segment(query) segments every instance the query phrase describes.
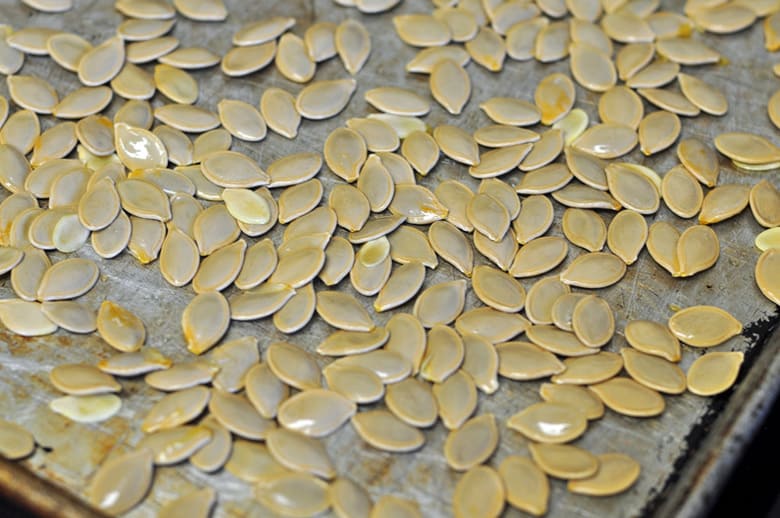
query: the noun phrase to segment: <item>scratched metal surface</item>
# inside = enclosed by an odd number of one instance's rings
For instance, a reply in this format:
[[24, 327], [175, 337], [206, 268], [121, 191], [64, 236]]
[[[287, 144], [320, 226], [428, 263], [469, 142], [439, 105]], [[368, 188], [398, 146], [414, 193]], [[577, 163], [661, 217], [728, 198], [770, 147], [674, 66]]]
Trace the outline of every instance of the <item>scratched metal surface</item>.
[[[610, 413], [592, 424], [578, 444], [595, 452], [622, 451], [641, 461], [643, 472], [635, 486], [621, 496], [599, 499], [568, 494], [562, 481], [553, 481], [549, 516], [621, 516], [695, 514], [703, 512], [767, 402], [776, 391], [779, 368], [777, 332], [760, 348], [754, 345], [768, 338], [778, 320], [778, 309], [761, 296], [753, 282], [753, 267], [758, 254], [751, 243], [759, 228], [748, 211], [715, 227], [721, 241], [721, 256], [716, 267], [689, 280], [674, 280], [643, 252], [619, 285], [599, 291], [614, 307], [619, 331], [628, 319], [645, 318], [664, 322], [671, 314], [670, 305], [718, 304], [756, 331], [730, 340], [716, 350], [741, 350], [751, 353], [737, 390], [714, 401], [690, 395], [666, 398], [667, 408], [661, 417], [644, 421]], [[0, 331], [0, 414], [28, 427], [43, 447], [23, 463], [40, 476], [80, 496], [96, 467], [108, 457], [131, 448], [141, 439], [140, 418], [162, 394], [146, 387], [141, 379], [123, 380], [123, 408], [117, 417], [96, 426], [76, 425], [49, 411], [46, 403], [59, 395], [48, 383], [48, 370], [61, 362], [95, 362], [114, 353], [96, 336], [56, 335], [39, 339], [25, 339]], [[295, 151], [321, 149], [325, 136], [348, 119], [372, 112], [362, 98], [367, 89], [382, 85], [402, 85], [428, 96], [427, 77], [405, 74], [403, 66], [416, 52], [399, 41], [389, 23], [392, 14], [431, 10], [430, 1], [407, 1], [390, 14], [369, 17], [326, 0], [251, 1], [225, 0], [232, 14], [224, 24], [196, 23], [180, 18], [172, 32], [184, 46], [202, 45], [222, 54], [230, 48], [230, 36], [244, 22], [272, 15], [292, 15], [299, 21], [293, 31], [300, 35], [315, 20], [339, 21], [348, 17], [360, 18], [372, 35], [373, 50], [368, 64], [358, 75], [358, 89], [348, 108], [335, 119], [318, 122], [304, 121], [297, 139], [289, 141], [271, 133], [261, 144], [234, 143], [234, 148], [249, 154], [264, 167], [277, 158]], [[364, 484], [375, 498], [391, 492], [420, 501], [426, 516], [449, 516], [452, 492], [459, 475], [448, 469], [441, 453], [447, 431], [439, 424], [426, 432], [426, 446], [413, 454], [391, 455], [366, 447], [348, 424], [324, 441], [340, 473]], [[765, 104], [779, 83], [770, 71], [774, 58], [764, 51], [759, 24], [733, 37], [696, 35], [720, 50], [729, 60], [728, 66], [701, 67], [694, 72], [726, 92], [732, 107], [723, 119], [706, 116], [683, 121], [683, 136], [696, 136], [708, 140], [721, 131], [743, 129], [775, 138], [777, 133], [765, 114]], [[82, 301], [95, 308], [107, 297], [135, 310], [148, 327], [148, 344], [177, 360], [187, 358], [179, 325], [180, 312], [193, 295], [190, 289], [175, 289], [163, 282], [155, 263], [143, 267], [125, 253], [113, 261], [101, 261], [87, 245], [77, 254], [99, 261], [102, 279]], [[216, 516], [270, 516], [253, 500], [251, 487], [225, 472], [205, 476], [186, 463], [156, 470], [155, 483], [148, 498], [129, 516], [153, 516], [163, 503], [196, 487], [210, 485], [220, 490]], [[472, 63], [467, 67], [473, 83], [473, 96], [462, 117], [450, 118], [436, 103], [426, 121], [431, 126], [451, 121], [472, 131], [489, 122], [476, 105], [495, 94], [531, 99], [537, 81], [550, 72], [568, 70], [568, 61], [548, 65], [508, 61], [502, 74], [492, 74]], [[14, 0], [0, 0], [0, 21], [17, 27], [39, 25], [77, 32], [95, 43], [111, 36], [122, 19], [108, 0], [76, 1], [76, 8], [63, 15], [39, 15]], [[491, 397], [480, 396], [479, 412], [494, 412], [500, 424], [501, 443], [490, 463], [496, 467], [509, 454], [527, 454], [525, 440], [505, 426], [506, 418], [537, 400], [539, 383], [502, 380], [500, 390]], [[301, 89], [271, 68], [245, 78], [226, 79], [217, 68], [193, 72], [202, 89], [198, 104], [214, 109], [223, 96], [257, 103], [264, 88], [277, 85], [293, 93]], [[286, 339], [310, 350], [331, 330], [316, 317], [305, 330], [289, 338], [277, 332], [269, 320], [232, 324], [228, 338], [258, 335], [262, 351], [272, 341]], [[45, 76], [63, 96], [77, 87], [76, 77], [45, 58], [28, 57], [21, 73]], [[422, 183], [431, 186], [445, 178], [457, 178], [476, 188], [464, 167], [444, 158]], [[627, 159], [664, 172], [677, 162], [672, 149], [648, 159], [635, 150]], [[761, 176], [737, 171], [722, 159], [721, 182], [755, 183]], [[336, 58], [318, 66], [316, 79], [348, 77]], [[577, 104], [595, 120], [597, 95], [577, 88]], [[426, 278], [426, 286], [460, 275], [444, 263]], [[689, 225], [663, 208], [647, 221], [666, 220], [682, 230]], [[701, 352], [686, 347], [681, 366], [686, 369]], [[0, 279], [0, 297], [13, 297], [7, 277]], [[324, 169], [319, 176], [329, 190], [336, 177]], [[615, 351], [626, 344], [619, 332], [607, 349]], [[560, 235], [560, 206], [551, 233]], [[780, 185], [777, 171], [762, 175]], [[468, 291], [467, 306], [478, 304], [472, 291]], [[502, 178], [515, 184], [520, 173], [512, 173]], [[581, 252], [573, 246], [565, 265]], [[377, 315], [377, 323], [385, 323], [391, 314]], [[52, 125], [51, 117], [42, 117], [44, 128]], [[107, 112], [112, 115], [120, 103], [117, 99]], [[505, 516], [523, 515], [508, 507]], [[527, 289], [537, 279], [521, 281]], [[279, 243], [279, 229], [270, 235]], [[4, 81], [0, 93], [8, 96]], [[601, 212], [607, 222], [613, 214]], [[339, 288], [351, 291], [346, 281]]]

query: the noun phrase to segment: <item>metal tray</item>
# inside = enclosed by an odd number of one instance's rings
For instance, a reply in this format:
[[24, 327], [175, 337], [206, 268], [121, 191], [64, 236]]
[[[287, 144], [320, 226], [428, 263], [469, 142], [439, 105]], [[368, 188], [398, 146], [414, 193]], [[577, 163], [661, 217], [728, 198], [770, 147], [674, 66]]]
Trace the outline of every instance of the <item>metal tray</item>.
[[[729, 311], [745, 324], [745, 332], [716, 349], [746, 351], [746, 361], [735, 390], [710, 400], [689, 394], [666, 398], [667, 410], [657, 419], [634, 419], [610, 413], [595, 423], [578, 443], [595, 452], [622, 451], [641, 461], [642, 473], [636, 485], [620, 496], [600, 499], [568, 494], [562, 481], [553, 481], [549, 517], [702, 516], [778, 391], [780, 383], [780, 337], [775, 330], [780, 318], [777, 307], [761, 296], [752, 277], [758, 253], [751, 243], [761, 229], [748, 211], [715, 227], [721, 241], [721, 257], [714, 268], [687, 280], [673, 279], [644, 252], [619, 285], [599, 291], [615, 308], [618, 330], [630, 319], [643, 318], [664, 321], [672, 314], [671, 305], [715, 304]], [[116, 417], [95, 426], [77, 425], [51, 412], [46, 405], [59, 394], [48, 382], [48, 370], [61, 362], [95, 362], [114, 353], [96, 336], [75, 336], [61, 331], [52, 336], [28, 340], [0, 330], [0, 414], [29, 428], [41, 446], [32, 457], [18, 464], [0, 463], [0, 491], [42, 514], [89, 516], [79, 502], [92, 473], [106, 458], [131, 448], [141, 439], [140, 418], [162, 395], [137, 379], [123, 381], [123, 408]], [[291, 142], [272, 133], [259, 145], [234, 141], [234, 148], [249, 154], [265, 168], [272, 160], [295, 151], [320, 150], [326, 134], [349, 119], [374, 111], [363, 101], [363, 92], [376, 86], [399, 85], [427, 94], [427, 77], [404, 73], [404, 65], [416, 52], [399, 41], [389, 21], [395, 13], [431, 11], [433, 5], [425, 0], [408, 0], [390, 13], [370, 17], [327, 0], [250, 1], [225, 0], [231, 14], [225, 24], [199, 23], [179, 18], [172, 33], [185, 46], [205, 46], [221, 54], [230, 49], [230, 37], [244, 22], [281, 14], [297, 18], [294, 32], [301, 34], [314, 21], [359, 18], [371, 33], [373, 48], [369, 62], [358, 75], [358, 89], [348, 108], [336, 118], [318, 122], [304, 121], [298, 137]], [[418, 500], [426, 517], [449, 516], [452, 492], [459, 475], [448, 469], [441, 453], [446, 431], [440, 424], [426, 431], [426, 447], [412, 454], [390, 455], [365, 446], [348, 424], [324, 442], [340, 473], [364, 484], [374, 498], [389, 492]], [[723, 53], [729, 64], [701, 67], [694, 72], [727, 93], [731, 110], [722, 119], [704, 115], [683, 121], [683, 136], [697, 136], [709, 142], [719, 132], [741, 129], [774, 138], [776, 134], [764, 108], [778, 81], [771, 73], [773, 58], [764, 49], [760, 23], [734, 36], [695, 35]], [[148, 343], [176, 360], [187, 358], [179, 323], [181, 311], [192, 296], [191, 289], [175, 289], [163, 282], [155, 263], [143, 267], [126, 254], [104, 262], [87, 245], [77, 254], [100, 261], [101, 281], [82, 301], [94, 308], [107, 298], [133, 309], [148, 327]], [[252, 487], [224, 472], [208, 476], [185, 464], [156, 470], [154, 486], [147, 499], [127, 516], [154, 516], [162, 504], [197, 487], [209, 485], [219, 490], [219, 505], [214, 516], [270, 516], [252, 497]], [[472, 63], [467, 68], [474, 90], [464, 115], [453, 119], [435, 104], [426, 121], [431, 127], [451, 122], [472, 131], [488, 122], [477, 103], [498, 94], [531, 99], [537, 82], [548, 73], [568, 71], [568, 60], [548, 65], [508, 60], [502, 73], [493, 74]], [[112, 36], [122, 19], [109, 0], [76, 0], [74, 9], [63, 15], [38, 14], [15, 0], [0, 0], [0, 21], [15, 26], [46, 26], [80, 33], [94, 43]], [[214, 109], [221, 98], [235, 98], [257, 103], [264, 88], [276, 85], [296, 94], [302, 86], [290, 83], [271, 67], [245, 78], [228, 79], [216, 68], [193, 72], [202, 89], [198, 104]], [[501, 444], [490, 462], [494, 466], [509, 454], [527, 454], [526, 441], [504, 425], [507, 418], [538, 399], [538, 383], [502, 380], [500, 390], [491, 397], [480, 396], [479, 412], [494, 412], [500, 424]], [[310, 350], [331, 330], [317, 318], [303, 331], [290, 337], [278, 333], [269, 321], [233, 324], [228, 337], [257, 335], [263, 351], [271, 341], [288, 340]], [[28, 56], [21, 73], [46, 77], [62, 96], [78, 87], [76, 77], [45, 58]], [[448, 177], [477, 186], [464, 167], [445, 159], [421, 183], [431, 186]], [[721, 160], [721, 183], [754, 183], [763, 177], [780, 183], [777, 171], [755, 174], [735, 170], [727, 160]], [[637, 150], [624, 160], [648, 165], [663, 173], [677, 163], [673, 149], [647, 159]], [[349, 77], [336, 58], [318, 66], [316, 79]], [[578, 104], [596, 121], [598, 95], [577, 88]], [[460, 275], [445, 264], [427, 276], [426, 286]], [[666, 220], [681, 229], [689, 226], [663, 207], [647, 221]], [[702, 352], [685, 347], [682, 368], [686, 368]], [[319, 176], [328, 190], [336, 179], [325, 167]], [[14, 296], [6, 278], [0, 280], [0, 297]], [[619, 334], [606, 349], [616, 351], [626, 343]], [[559, 234], [562, 209], [558, 207], [552, 233]], [[679, 2], [662, 2], [665, 9], [680, 10]], [[122, 102], [116, 98], [107, 112], [111, 116]], [[469, 291], [466, 306], [474, 306], [477, 298]], [[520, 173], [511, 173], [503, 178], [513, 184]], [[281, 236], [278, 227], [270, 236], [278, 243]], [[376, 321], [384, 324], [391, 314], [381, 314]], [[508, 506], [505, 516], [522, 516]], [[51, 117], [42, 117], [44, 129], [52, 124]], [[580, 252], [573, 249], [565, 265]], [[537, 279], [523, 280], [526, 289]], [[8, 95], [3, 81], [0, 94]], [[346, 281], [339, 288], [351, 291]]]

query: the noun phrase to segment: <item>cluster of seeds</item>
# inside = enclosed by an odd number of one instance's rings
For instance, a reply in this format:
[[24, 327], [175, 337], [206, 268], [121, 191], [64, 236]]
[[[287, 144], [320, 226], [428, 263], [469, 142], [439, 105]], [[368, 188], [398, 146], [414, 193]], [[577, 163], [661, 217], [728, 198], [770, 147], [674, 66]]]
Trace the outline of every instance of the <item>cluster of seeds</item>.
[[[270, 131], [295, 140], [302, 119], [325, 120], [344, 111], [357, 88], [356, 79], [314, 80], [318, 63], [339, 56], [348, 75], [358, 75], [371, 54], [371, 35], [359, 21], [314, 22], [301, 37], [292, 33], [296, 19], [278, 16], [250, 22], [232, 35], [233, 48], [223, 56], [201, 47], [181, 48], [170, 32], [178, 15], [198, 22], [220, 22], [229, 15], [221, 0], [118, 0], [114, 7], [126, 17], [115, 36], [95, 46], [77, 35], [38, 27], [0, 27], [0, 67], [16, 110], [0, 95], [0, 182], [10, 193], [0, 204], [0, 269], [18, 298], [0, 301], [0, 322], [18, 336], [42, 336], [58, 331], [97, 335], [118, 353], [94, 365], [62, 364], [49, 371], [49, 381], [64, 396], [50, 402], [51, 410], [81, 424], [110, 420], [122, 407], [120, 378], [139, 377], [163, 395], [140, 421], [145, 437], [129, 452], [104, 462], [85, 489], [89, 502], [111, 514], [122, 514], [143, 500], [154, 480], [154, 468], [188, 461], [205, 474], [223, 469], [256, 487], [257, 501], [282, 516], [311, 517], [330, 508], [340, 517], [421, 517], [415, 502], [386, 494], [373, 503], [364, 487], [338, 473], [321, 439], [349, 423], [365, 444], [387, 452], [414, 452], [426, 443], [426, 433], [439, 419], [449, 432], [442, 451], [449, 468], [462, 473], [453, 492], [452, 512], [458, 517], [499, 516], [507, 504], [536, 516], [547, 512], [551, 477], [566, 480], [569, 492], [601, 497], [627, 491], [640, 475], [640, 463], [620, 451], [593, 453], [571, 444], [608, 410], [631, 417], [656, 417], [666, 408], [663, 395], [723, 393], [737, 381], [742, 352], [706, 352], [683, 372], [681, 343], [694, 348], [712, 348], [741, 333], [743, 325], [723, 309], [701, 304], [676, 311], [666, 323], [632, 319], [619, 332], [610, 303], [589, 291], [618, 284], [646, 246], [650, 257], [673, 277], [691, 277], [716, 265], [720, 254], [719, 237], [710, 226], [750, 209], [757, 223], [769, 229], [757, 236], [756, 284], [768, 300], [780, 305], [780, 191], [766, 178], [752, 186], [719, 183], [719, 152], [745, 171], [772, 171], [780, 167], [780, 148], [759, 134], [721, 133], [711, 145], [693, 137], [680, 140], [681, 118], [728, 113], [728, 101], [716, 88], [680, 68], [723, 62], [721, 54], [690, 36], [694, 28], [720, 34], [742, 31], [764, 16], [767, 50], [780, 49], [780, 5], [775, 1], [687, 0], [684, 15], [658, 10], [658, 2], [638, 0], [436, 0], [433, 12], [393, 16], [393, 27], [402, 42], [421, 49], [406, 72], [429, 75], [430, 96], [452, 115], [462, 114], [472, 96], [468, 62], [498, 73], [506, 60], [569, 61], [570, 73], [551, 73], [537, 84], [532, 100], [497, 96], [478, 105], [493, 123], [470, 133], [455, 125], [426, 126], [431, 103], [417, 91], [391, 86], [366, 90], [364, 100], [379, 112], [348, 120], [325, 138], [322, 151], [287, 155], [262, 168], [252, 157], [231, 149], [232, 139], [259, 143]], [[165, 282], [195, 291], [180, 320], [186, 349], [197, 357], [175, 362], [148, 345], [145, 324], [127, 308], [106, 299], [96, 312], [76, 300], [99, 282], [99, 262], [75, 256], [52, 264], [46, 252], [76, 253], [87, 244], [105, 261], [127, 251], [142, 264], [157, 263]], [[497, 420], [491, 413], [477, 413], [478, 393], [495, 394], [501, 380], [542, 380], [538, 402], [511, 415], [505, 425], [528, 439], [530, 456], [507, 456], [496, 469], [486, 465], [500, 443]], [[199, 84], [187, 70], [220, 66], [224, 75], [241, 78], [273, 64], [283, 78], [307, 85], [295, 96], [278, 86], [264, 89], [257, 105], [223, 98], [214, 112], [198, 106]], [[270, 320], [280, 333], [295, 334], [316, 316], [334, 329], [312, 352], [287, 341], [260, 345], [254, 336], [223, 341], [232, 321]], [[47, 79], [19, 74], [27, 55], [47, 55], [84, 86], [61, 98]], [[165, 505], [161, 516], [207, 516], [218, 495], [208, 486]], [[12, 422], [0, 421], [0, 454], [16, 460], [35, 450], [33, 435]], [[665, 173], [619, 159], [638, 146], [648, 156], [675, 146], [679, 164]], [[599, 94], [597, 124], [576, 106], [576, 85]], [[367, 14], [388, 11], [401, 0], [335, 0]], [[443, 156], [471, 178], [431, 183]], [[682, 220], [698, 219], [682, 231], [667, 221], [646, 222], [663, 204]], [[72, 0], [23, 0], [44, 13], [69, 10]], [[547, 235], [554, 221], [554, 202], [564, 207], [560, 235]], [[112, 120], [100, 114], [116, 95], [126, 100]], [[621, 331], [629, 345], [616, 353], [602, 349]], [[780, 121], [780, 94], [766, 107], [773, 123]], [[545, 277], [574, 251], [578, 256], [557, 274]], [[442, 260], [455, 268], [452, 275], [433, 274]], [[382, 327], [374, 315], [401, 307]], [[39, 115], [51, 115], [57, 122], [42, 133]], [[149, 101], [159, 92], [169, 102], [153, 109]], [[283, 225], [281, 241], [260, 237]], [[465, 310], [469, 289], [482, 305]], [[514, 185], [501, 177], [518, 170], [523, 173]], [[338, 180], [321, 181], [323, 163]], [[535, 278], [527, 291], [518, 279]]]

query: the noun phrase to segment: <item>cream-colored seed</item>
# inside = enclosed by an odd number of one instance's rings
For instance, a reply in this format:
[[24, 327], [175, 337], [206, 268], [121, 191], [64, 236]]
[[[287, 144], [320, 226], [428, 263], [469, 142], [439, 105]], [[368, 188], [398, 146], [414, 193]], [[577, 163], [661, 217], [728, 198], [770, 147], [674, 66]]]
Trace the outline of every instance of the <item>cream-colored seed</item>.
[[742, 352], [711, 352], [697, 358], [689, 368], [687, 375], [688, 390], [695, 394], [702, 396], [712, 396], [728, 390], [736, 381], [744, 356]]
[[584, 414], [577, 408], [558, 403], [549, 403], [545, 402], [534, 404], [509, 418], [506, 424], [509, 428], [520, 432], [530, 439], [539, 442], [555, 444], [569, 442], [580, 436], [587, 429], [587, 421]]
[[499, 467], [499, 472], [506, 487], [506, 498], [510, 505], [522, 511], [527, 512], [535, 516], [543, 516], [547, 511], [550, 488], [548, 479], [544, 472], [529, 458], [518, 456], [511, 456], [504, 459]]
[[450, 113], [454, 115], [460, 114], [471, 95], [471, 83], [469, 75], [460, 64], [450, 59], [443, 59], [435, 64], [431, 70], [429, 84], [431, 92], [435, 100]]
[[351, 419], [352, 424], [359, 436], [370, 445], [381, 450], [393, 452], [405, 452], [417, 450], [425, 443], [425, 436], [417, 429], [405, 423], [386, 410], [371, 410], [358, 413]]
[[604, 415], [604, 405], [598, 397], [590, 391], [583, 387], [570, 384], [543, 383], [540, 388], [540, 395], [546, 402], [556, 402], [576, 407], [582, 409], [588, 420], [599, 419]]
[[563, 372], [566, 367], [553, 354], [531, 343], [518, 341], [500, 343], [495, 346], [499, 361], [498, 372], [502, 377], [517, 380], [529, 380], [538, 379]]
[[305, 87], [297, 96], [295, 106], [299, 114], [305, 118], [315, 120], [327, 119], [336, 115], [345, 108], [356, 88], [357, 84], [354, 79], [343, 79], [341, 80], [330, 80], [316, 81]]

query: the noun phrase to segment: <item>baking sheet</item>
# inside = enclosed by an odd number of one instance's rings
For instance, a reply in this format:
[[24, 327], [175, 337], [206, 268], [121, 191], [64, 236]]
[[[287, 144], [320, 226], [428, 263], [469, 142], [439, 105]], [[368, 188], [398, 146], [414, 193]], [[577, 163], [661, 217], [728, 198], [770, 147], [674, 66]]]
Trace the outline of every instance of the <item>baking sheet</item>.
[[[576, 443], [594, 452], [621, 451], [641, 461], [642, 473], [636, 485], [623, 495], [601, 499], [568, 494], [562, 481], [552, 481], [549, 516], [642, 516], [701, 515], [777, 388], [780, 371], [777, 307], [761, 296], [752, 279], [758, 253], [751, 243], [761, 228], [748, 212], [714, 226], [721, 241], [721, 256], [716, 267], [687, 280], [673, 279], [643, 251], [620, 284], [597, 292], [613, 305], [619, 331], [629, 319], [645, 318], [664, 322], [672, 313], [671, 305], [715, 304], [727, 310], [746, 325], [746, 332], [715, 349], [746, 351], [747, 360], [735, 391], [710, 400], [689, 394], [666, 398], [667, 410], [657, 419], [635, 419], [608, 412]], [[95, 468], [107, 458], [132, 448], [141, 439], [140, 419], [163, 394], [147, 387], [141, 379], [123, 380], [123, 408], [115, 418], [95, 426], [76, 425], [48, 410], [47, 403], [60, 395], [48, 382], [48, 370], [63, 362], [96, 362], [115, 353], [96, 336], [77, 336], [61, 331], [50, 337], [24, 339], [1, 330], [0, 335], [0, 414], [29, 428], [43, 447], [22, 463], [40, 477], [80, 497]], [[428, 0], [408, 0], [390, 13], [368, 16], [325, 0], [252, 1], [224, 0], [231, 14], [223, 24], [197, 23], [179, 17], [172, 33], [185, 46], [205, 46], [222, 55], [230, 48], [230, 37], [243, 23], [273, 15], [294, 16], [298, 21], [292, 32], [300, 35], [315, 21], [357, 18], [368, 27], [373, 43], [371, 58], [357, 77], [358, 90], [344, 113], [327, 121], [303, 121], [297, 138], [291, 142], [272, 133], [259, 145], [234, 141], [234, 148], [255, 158], [263, 167], [291, 152], [321, 150], [326, 135], [349, 119], [375, 111], [362, 100], [365, 90], [391, 84], [413, 89], [428, 97], [427, 76], [404, 73], [404, 65], [416, 52], [399, 41], [389, 21], [394, 14], [431, 11], [432, 5]], [[459, 475], [447, 468], [441, 451], [447, 430], [439, 424], [426, 432], [426, 447], [412, 454], [388, 454], [369, 448], [348, 424], [324, 441], [339, 473], [365, 485], [374, 498], [389, 492], [417, 500], [427, 517], [449, 516], [452, 492]], [[751, 131], [776, 140], [777, 133], [765, 113], [766, 102], [779, 84], [770, 69], [776, 58], [764, 51], [760, 23], [735, 36], [695, 35], [723, 53], [729, 64], [696, 68], [694, 73], [725, 92], [731, 105], [727, 116], [684, 119], [682, 137], [696, 136], [708, 142], [718, 133], [731, 130]], [[171, 288], [160, 276], [156, 263], [143, 267], [127, 254], [104, 262], [87, 245], [76, 254], [100, 262], [101, 282], [81, 301], [94, 308], [107, 298], [133, 309], [147, 325], [148, 343], [177, 361], [188, 358], [179, 324], [181, 311], [193, 295], [192, 290]], [[127, 516], [153, 517], [162, 504], [197, 487], [210, 485], [220, 492], [215, 516], [271, 516], [252, 497], [252, 487], [225, 472], [207, 476], [186, 464], [156, 469], [155, 484], [147, 499]], [[471, 131], [490, 122], [477, 105], [496, 94], [532, 100], [535, 86], [545, 74], [568, 71], [568, 61], [546, 65], [508, 60], [502, 73], [493, 74], [472, 63], [467, 67], [474, 91], [462, 117], [452, 118], [434, 102], [426, 124], [454, 123]], [[76, 0], [74, 9], [62, 15], [40, 14], [13, 0], [0, 0], [0, 21], [15, 26], [45, 26], [76, 32], [95, 43], [112, 36], [123, 18], [107, 0]], [[216, 68], [192, 72], [202, 89], [198, 104], [216, 111], [216, 103], [225, 96], [257, 104], [265, 87], [279, 86], [295, 94], [303, 87], [285, 80], [273, 67], [244, 78], [227, 78]], [[527, 454], [526, 440], [504, 426], [508, 417], [538, 400], [539, 383], [502, 380], [499, 392], [487, 398], [480, 394], [479, 413], [492, 412], [498, 418], [501, 442], [489, 464], [496, 466], [509, 454]], [[269, 320], [232, 324], [227, 339], [248, 335], [258, 336], [262, 351], [272, 341], [287, 340], [311, 351], [332, 330], [316, 317], [305, 330], [290, 337], [277, 332]], [[62, 96], [79, 87], [76, 77], [45, 58], [28, 56], [21, 73], [46, 77]], [[444, 158], [421, 183], [430, 187], [453, 177], [476, 188], [465, 167]], [[755, 183], [763, 176], [780, 185], [777, 171], [755, 174], [737, 171], [723, 158], [720, 183]], [[673, 149], [647, 159], [637, 150], [622, 160], [648, 165], [663, 173], [677, 163]], [[338, 58], [319, 65], [314, 79], [348, 78]], [[598, 95], [577, 88], [577, 104], [596, 120]], [[461, 276], [444, 262], [426, 277], [426, 286]], [[668, 221], [681, 230], [689, 226], [663, 207], [647, 221]], [[701, 352], [686, 347], [681, 365], [685, 370]], [[328, 192], [337, 178], [324, 167], [319, 176]], [[0, 297], [13, 297], [7, 277], [0, 279]], [[606, 350], [617, 351], [626, 344], [618, 333]], [[567, 261], [551, 274], [559, 272], [582, 251], [572, 246]], [[550, 233], [559, 235], [562, 207], [556, 207], [556, 221]], [[521, 172], [502, 177], [511, 184], [518, 182]], [[467, 308], [478, 303], [472, 291], [468, 291]], [[116, 98], [107, 112], [111, 116], [122, 103]], [[393, 311], [375, 317], [378, 324], [385, 323]], [[278, 244], [282, 235], [279, 228], [269, 235]], [[52, 126], [51, 117], [42, 117], [42, 129]], [[666, 8], [679, 9], [679, 2], [663, 2]], [[521, 280], [527, 290], [537, 279]], [[523, 516], [508, 507], [505, 516]], [[354, 293], [346, 280], [339, 288]], [[1, 82], [0, 93], [7, 96], [6, 84]], [[601, 211], [607, 223], [614, 214]], [[371, 300], [357, 295], [368, 307]], [[158, 94], [153, 105], [164, 103]], [[53, 262], [65, 257], [54, 253]]]

